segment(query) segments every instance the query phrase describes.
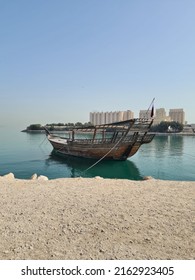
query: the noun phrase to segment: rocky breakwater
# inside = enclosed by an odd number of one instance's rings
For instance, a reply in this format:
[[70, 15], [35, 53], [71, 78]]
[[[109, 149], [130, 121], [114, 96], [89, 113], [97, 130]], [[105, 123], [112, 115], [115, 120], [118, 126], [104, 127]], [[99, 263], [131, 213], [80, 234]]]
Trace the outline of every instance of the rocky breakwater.
[[[48, 179], [49, 178], [43, 175], [39, 175], [39, 177], [36, 173], [34, 174], [30, 177], [30, 180], [40, 180], [47, 181]], [[0, 178], [4, 179], [5, 180], [9, 180], [7, 181], [12, 180], [16, 179], [15, 178], [14, 174], [13, 173], [9, 173], [3, 176], [0, 176]]]

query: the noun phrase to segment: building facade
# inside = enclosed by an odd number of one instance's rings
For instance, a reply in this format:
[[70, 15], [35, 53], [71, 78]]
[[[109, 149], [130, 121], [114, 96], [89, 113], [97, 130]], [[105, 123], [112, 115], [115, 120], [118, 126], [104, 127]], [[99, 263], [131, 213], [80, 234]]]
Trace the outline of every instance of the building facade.
[[139, 114], [139, 118], [150, 118], [151, 116], [151, 110], [140, 110]]
[[[169, 114], [167, 117], [166, 112], [164, 108], [159, 108], [155, 110], [155, 116], [153, 124], [156, 125], [160, 124], [161, 122], [166, 121], [168, 122], [173, 121], [178, 122], [182, 124], [185, 124], [185, 114], [183, 109], [170, 109]], [[151, 114], [151, 111], [149, 110], [140, 110], [139, 115], [140, 118], [150, 118]]]
[[157, 125], [161, 123], [162, 122], [167, 121], [167, 122], [171, 121], [170, 117], [166, 115], [166, 112], [164, 108], [158, 108], [160, 109], [156, 109], [154, 121], [154, 125]]
[[[100, 112], [90, 112], [90, 122], [94, 125], [106, 124], [116, 122], [118, 122], [134, 118], [134, 113], [130, 110], [126, 110], [128, 111]], [[155, 110], [154, 126], [155, 125], [159, 124], [163, 121], [168, 121], [166, 122], [174, 121], [178, 122], [182, 124], [185, 124], [185, 113], [183, 109], [170, 109], [169, 111], [169, 115], [167, 116], [164, 108], [159, 108]], [[151, 110], [140, 110], [139, 114], [139, 118], [150, 118], [151, 116]]]
[[106, 124], [109, 123], [118, 122], [134, 118], [134, 113], [130, 110], [126, 110], [128, 111], [124, 111], [106, 112], [90, 112], [90, 122], [94, 125]]
[[182, 124], [185, 124], [185, 114], [183, 109], [170, 109], [169, 112], [169, 116], [172, 122], [173, 121], [178, 122]]

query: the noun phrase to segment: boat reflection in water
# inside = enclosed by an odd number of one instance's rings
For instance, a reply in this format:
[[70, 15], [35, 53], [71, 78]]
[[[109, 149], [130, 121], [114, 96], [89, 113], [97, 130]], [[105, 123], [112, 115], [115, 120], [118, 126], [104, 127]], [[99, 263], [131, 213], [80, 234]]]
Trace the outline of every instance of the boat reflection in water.
[[[54, 153], [56, 152], [51, 152], [50, 157], [46, 160], [46, 164], [50, 166], [50, 168], [52, 164], [53, 166], [58, 165], [59, 171], [59, 177], [71, 177], [73, 178], [78, 177], [89, 177], [87, 178], [98, 176], [105, 178], [129, 179], [134, 180], [142, 180], [143, 178], [135, 164], [129, 160], [120, 162], [116, 161], [102, 161], [88, 170], [87, 169], [98, 161], [91, 159], [87, 159], [69, 156], [61, 158]], [[64, 170], [64, 176], [63, 175], [63, 168]]]

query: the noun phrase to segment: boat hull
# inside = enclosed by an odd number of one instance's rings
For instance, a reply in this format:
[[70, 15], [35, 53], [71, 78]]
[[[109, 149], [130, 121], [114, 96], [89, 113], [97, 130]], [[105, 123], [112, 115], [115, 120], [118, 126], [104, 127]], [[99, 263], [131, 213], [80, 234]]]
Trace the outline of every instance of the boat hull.
[[48, 139], [53, 147], [54, 151], [57, 155], [64, 156], [71, 156], [84, 158], [99, 159], [104, 158], [102, 159], [109, 160], [125, 160], [129, 157], [133, 156], [138, 150], [142, 144], [147, 143], [148, 143], [153, 140], [153, 136], [152, 134], [150, 138], [147, 134], [147, 139], [141, 141], [141, 137], [139, 141], [134, 141], [134, 139], [131, 139], [133, 140], [128, 142], [128, 141], [116, 144], [117, 143], [86, 143], [85, 141], [81, 142], [73, 141], [65, 141], [54, 138], [50, 137]]

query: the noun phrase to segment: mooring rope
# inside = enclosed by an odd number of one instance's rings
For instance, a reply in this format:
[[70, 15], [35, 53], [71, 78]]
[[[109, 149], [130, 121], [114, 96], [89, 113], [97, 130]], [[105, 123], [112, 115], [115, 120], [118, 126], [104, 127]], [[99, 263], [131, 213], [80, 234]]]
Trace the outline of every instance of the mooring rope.
[[[114, 149], [124, 138], [124, 137], [125, 136], [121, 137], [117, 143], [108, 151], [105, 155], [92, 165], [82, 172], [84, 173], [92, 168], [100, 162]], [[134, 125], [134, 121], [132, 124], [128, 129], [128, 130]]]
[[47, 138], [46, 134], [45, 137], [41, 143], [40, 142], [39, 147], [43, 145], [43, 144]]
[[92, 165], [82, 172], [84, 173], [92, 168], [105, 158], [118, 144], [122, 141], [123, 137], [119, 139], [119, 140], [107, 153], [101, 158]]

